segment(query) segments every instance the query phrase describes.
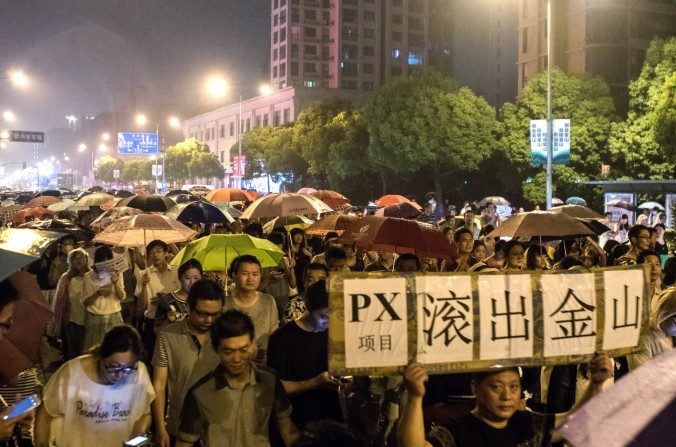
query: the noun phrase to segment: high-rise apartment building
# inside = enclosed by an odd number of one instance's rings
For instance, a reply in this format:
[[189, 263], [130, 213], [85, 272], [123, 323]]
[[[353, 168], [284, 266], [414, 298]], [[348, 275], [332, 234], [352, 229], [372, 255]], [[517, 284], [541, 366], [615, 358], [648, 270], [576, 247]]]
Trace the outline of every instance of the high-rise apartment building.
[[407, 75], [410, 69], [427, 65], [429, 25], [429, 0], [271, 0], [272, 7], [271, 34], [271, 55], [270, 78], [273, 88], [280, 89], [289, 86], [311, 88], [318, 87], [369, 91], [397, 76]]
[[[676, 4], [670, 0], [552, 0], [552, 44], [553, 48], [552, 63], [569, 73], [586, 73], [601, 76], [609, 86], [619, 112], [626, 112], [628, 97], [628, 83], [637, 77], [640, 72], [648, 45], [653, 38], [673, 36], [676, 29]], [[530, 79], [547, 66], [547, 43], [546, 0], [519, 0], [518, 23], [518, 91], [519, 97]]]

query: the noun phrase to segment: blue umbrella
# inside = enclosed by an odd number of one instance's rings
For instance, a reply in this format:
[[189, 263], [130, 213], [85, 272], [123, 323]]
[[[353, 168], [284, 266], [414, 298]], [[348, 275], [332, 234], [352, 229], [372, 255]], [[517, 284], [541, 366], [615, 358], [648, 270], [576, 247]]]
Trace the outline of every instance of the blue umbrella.
[[572, 196], [574, 197], [570, 197], [566, 200], [566, 204], [573, 205], [578, 205], [587, 206], [587, 204], [586, 200], [580, 197]]
[[165, 213], [166, 215], [183, 223], [223, 224], [234, 221], [234, 218], [227, 216], [223, 210], [209, 203], [202, 201], [196, 201], [194, 202], [182, 203], [178, 204]]

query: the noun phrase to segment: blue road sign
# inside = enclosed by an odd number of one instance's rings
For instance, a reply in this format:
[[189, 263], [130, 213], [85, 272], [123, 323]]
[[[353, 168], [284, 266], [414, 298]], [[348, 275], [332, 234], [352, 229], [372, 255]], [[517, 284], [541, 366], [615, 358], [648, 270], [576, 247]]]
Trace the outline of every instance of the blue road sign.
[[123, 155], [156, 154], [158, 153], [158, 138], [156, 133], [118, 133], [118, 153]]

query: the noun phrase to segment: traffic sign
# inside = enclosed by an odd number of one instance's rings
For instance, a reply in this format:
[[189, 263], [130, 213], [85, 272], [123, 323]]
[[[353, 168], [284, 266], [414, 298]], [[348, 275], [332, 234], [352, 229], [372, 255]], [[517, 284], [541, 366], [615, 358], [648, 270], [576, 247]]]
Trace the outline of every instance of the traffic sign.
[[39, 143], [44, 143], [44, 132], [30, 131], [10, 130], [8, 138], [10, 142], [16, 142]]
[[124, 155], [154, 154], [158, 154], [158, 135], [155, 133], [118, 133], [118, 153]]
[[120, 170], [118, 169], [114, 169], [113, 172], [113, 178], [118, 179], [120, 176]]
[[157, 165], [153, 164], [151, 168], [151, 172], [153, 176], [157, 177], [162, 175], [162, 165]]

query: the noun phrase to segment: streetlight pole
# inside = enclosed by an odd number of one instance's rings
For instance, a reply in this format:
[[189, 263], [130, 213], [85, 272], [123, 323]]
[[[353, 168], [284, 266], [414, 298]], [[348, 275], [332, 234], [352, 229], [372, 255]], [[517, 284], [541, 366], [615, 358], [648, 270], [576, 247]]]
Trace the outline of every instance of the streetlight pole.
[[546, 210], [551, 209], [553, 192], [552, 177], [553, 147], [553, 136], [551, 91], [551, 76], [552, 54], [552, 17], [551, 0], [547, 0], [547, 63], [547, 155], [546, 178]]
[[[238, 92], [239, 100], [239, 105], [238, 128], [238, 154], [241, 158], [242, 153], [242, 140], [241, 136], [242, 118], [242, 108], [243, 102], [241, 93]], [[236, 186], [241, 188], [242, 182], [242, 177], [240, 176], [238, 180], [238, 184]], [[242, 159], [238, 157], [238, 163], [240, 159]]]

